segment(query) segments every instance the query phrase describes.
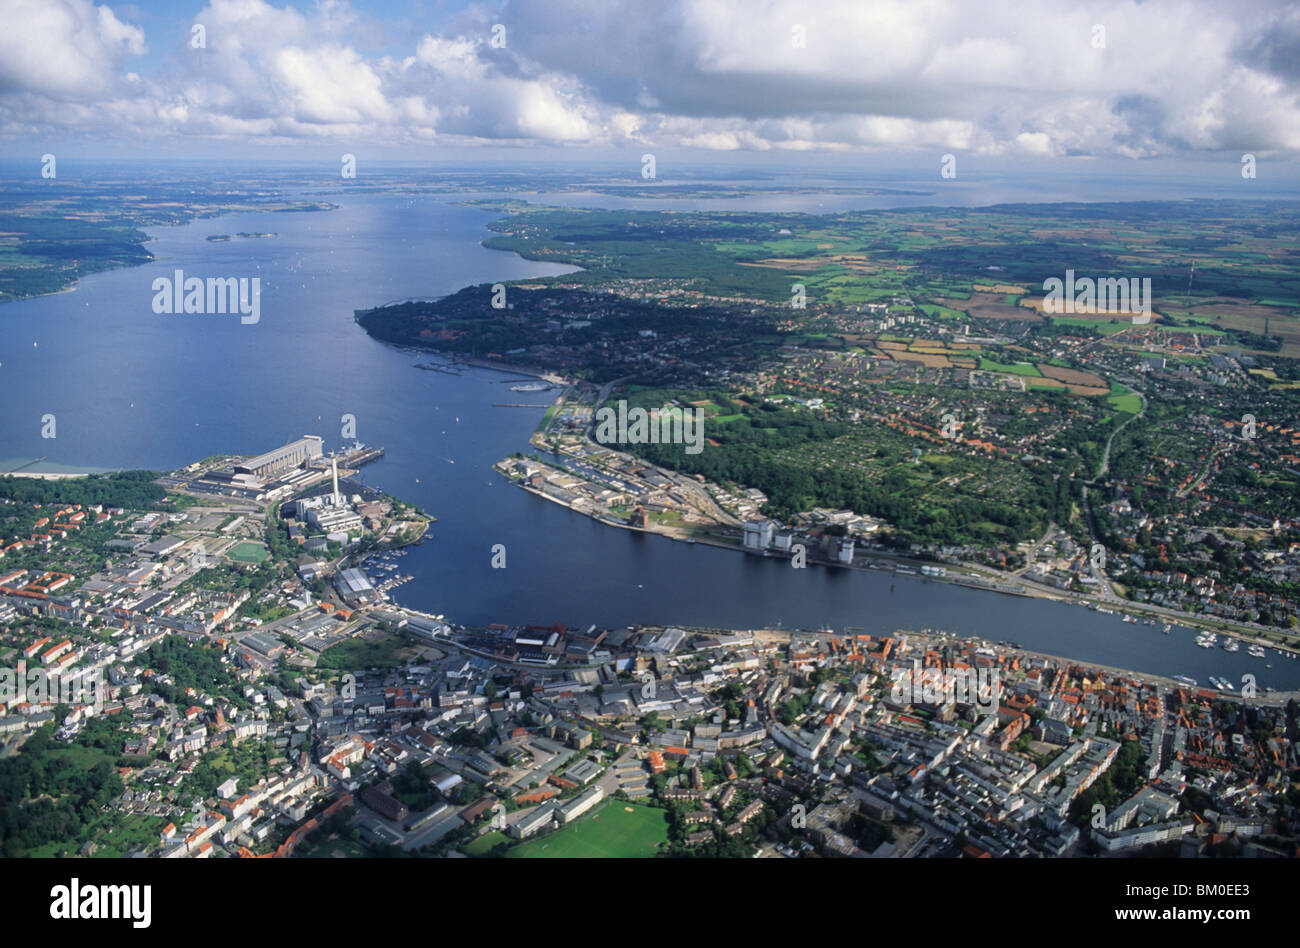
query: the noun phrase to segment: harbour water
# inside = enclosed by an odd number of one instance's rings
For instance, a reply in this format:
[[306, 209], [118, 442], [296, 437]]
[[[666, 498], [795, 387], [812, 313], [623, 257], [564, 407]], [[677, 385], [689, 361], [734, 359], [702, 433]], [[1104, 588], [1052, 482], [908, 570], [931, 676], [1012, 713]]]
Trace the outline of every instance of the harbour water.
[[[439, 296], [468, 284], [562, 273], [565, 267], [531, 262], [479, 246], [496, 212], [439, 199], [357, 192], [335, 197], [339, 210], [311, 213], [244, 213], [151, 230], [154, 264], [88, 276], [74, 291], [0, 306], [0, 470], [43, 457], [40, 469], [172, 468], [218, 453], [257, 453], [309, 432], [339, 445], [342, 415], [355, 415], [358, 439], [387, 448], [384, 458], [361, 469], [363, 479], [420, 505], [439, 518], [432, 537], [403, 560], [415, 580], [396, 590], [397, 601], [465, 623], [672, 624], [748, 628], [779, 626], [879, 632], [925, 627], [1019, 643], [1029, 649], [1162, 675], [1186, 674], [1205, 684], [1211, 674], [1238, 682], [1247, 671], [1279, 690], [1300, 688], [1300, 663], [1269, 650], [1265, 659], [1196, 646], [1193, 632], [1175, 627], [1172, 634], [1074, 606], [976, 591], [916, 577], [816, 568], [793, 570], [787, 563], [610, 528], [517, 489], [491, 471], [492, 462], [522, 449], [545, 409], [493, 408], [494, 403], [547, 400], [549, 395], [511, 393], [520, 376], [480, 369], [453, 374], [415, 369], [431, 357], [373, 342], [355, 323], [352, 311], [392, 300]], [[152, 281], [179, 269], [197, 276], [261, 278], [261, 322], [243, 326], [237, 316], [157, 316], [151, 311]], [[275, 237], [208, 242], [208, 234], [275, 233]], [[491, 568], [493, 544], [506, 546], [506, 568]], [[56, 416], [56, 438], [41, 438], [42, 417]]]

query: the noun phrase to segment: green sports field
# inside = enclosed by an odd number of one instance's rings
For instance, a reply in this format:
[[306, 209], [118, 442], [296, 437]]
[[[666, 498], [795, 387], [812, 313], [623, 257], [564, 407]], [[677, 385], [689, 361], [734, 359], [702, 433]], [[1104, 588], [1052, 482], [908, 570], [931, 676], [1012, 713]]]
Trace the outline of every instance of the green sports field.
[[259, 564], [268, 559], [269, 553], [261, 544], [245, 541], [235, 544], [225, 555], [230, 559], [238, 562]]
[[582, 818], [575, 824], [546, 837], [526, 842], [508, 852], [510, 858], [630, 858], [655, 856], [660, 843], [668, 839], [665, 811], [612, 799], [593, 814]]

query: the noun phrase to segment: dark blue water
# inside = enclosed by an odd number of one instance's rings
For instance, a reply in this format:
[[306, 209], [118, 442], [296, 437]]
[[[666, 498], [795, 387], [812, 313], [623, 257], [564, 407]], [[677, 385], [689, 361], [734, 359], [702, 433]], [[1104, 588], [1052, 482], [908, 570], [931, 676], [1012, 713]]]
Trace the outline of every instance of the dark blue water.
[[[916, 578], [813, 568], [795, 571], [785, 563], [605, 527], [509, 485], [490, 470], [494, 460], [523, 449], [542, 413], [545, 396], [507, 392], [508, 375], [473, 369], [458, 377], [412, 367], [430, 359], [371, 341], [354, 323], [353, 310], [389, 300], [442, 295], [470, 283], [561, 273], [565, 270], [479, 247], [494, 212], [404, 196], [344, 194], [340, 211], [300, 214], [245, 213], [154, 231], [156, 264], [90, 276], [73, 292], [0, 306], [0, 461], [8, 466], [42, 456], [42, 468], [173, 468], [216, 453], [256, 453], [310, 432], [337, 446], [342, 414], [355, 414], [359, 439], [386, 447], [387, 457], [363, 469], [365, 480], [421, 505], [439, 518], [432, 540], [410, 552], [403, 564], [418, 580], [397, 590], [401, 602], [464, 622], [675, 623], [745, 628], [766, 626], [855, 628], [873, 633], [930, 626], [1095, 662], [1163, 674], [1257, 676], [1260, 686], [1300, 688], [1300, 661], [1199, 649], [1186, 629], [1170, 634], [1076, 607], [968, 590]], [[261, 322], [249, 326], [230, 316], [157, 316], [151, 311], [152, 281], [179, 268], [190, 276], [261, 277]], [[274, 238], [208, 242], [207, 234], [274, 231]], [[507, 568], [491, 569], [491, 547], [506, 545]], [[41, 417], [56, 416], [57, 438], [41, 438]], [[538, 409], [492, 408], [497, 401], [537, 401]]]

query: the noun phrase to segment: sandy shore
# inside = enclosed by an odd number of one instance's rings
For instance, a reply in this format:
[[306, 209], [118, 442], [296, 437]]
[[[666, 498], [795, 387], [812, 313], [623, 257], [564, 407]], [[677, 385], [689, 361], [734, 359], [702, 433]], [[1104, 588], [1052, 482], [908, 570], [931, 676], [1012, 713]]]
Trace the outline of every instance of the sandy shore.
[[105, 473], [103, 472], [72, 472], [68, 473], [60, 472], [45, 472], [15, 471], [0, 474], [0, 476], [13, 477], [35, 478], [53, 480], [85, 477], [93, 473]]

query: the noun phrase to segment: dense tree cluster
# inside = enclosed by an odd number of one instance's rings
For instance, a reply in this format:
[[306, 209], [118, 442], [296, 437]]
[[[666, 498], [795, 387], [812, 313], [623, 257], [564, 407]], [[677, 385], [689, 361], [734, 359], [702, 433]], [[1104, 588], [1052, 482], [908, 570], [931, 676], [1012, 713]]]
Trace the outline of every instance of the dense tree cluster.
[[147, 508], [166, 496], [163, 487], [155, 482], [159, 473], [142, 470], [133, 470], [106, 474], [94, 474], [81, 478], [56, 479], [30, 478], [6, 476], [0, 478], [0, 499], [7, 499], [26, 504], [58, 505], [65, 504], [99, 505], [137, 509]]
[[[89, 767], [70, 766], [51, 734], [52, 724], [32, 735], [18, 754], [0, 760], [0, 849], [5, 857], [20, 857], [50, 842], [75, 842], [104, 806], [123, 792], [124, 786], [109, 756], [103, 756]], [[110, 725], [87, 730], [91, 741], [107, 741], [121, 751], [121, 740], [109, 738]]]

